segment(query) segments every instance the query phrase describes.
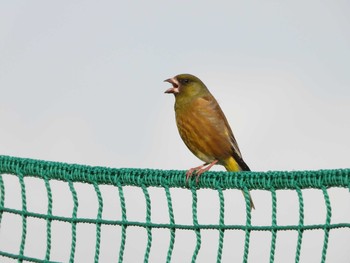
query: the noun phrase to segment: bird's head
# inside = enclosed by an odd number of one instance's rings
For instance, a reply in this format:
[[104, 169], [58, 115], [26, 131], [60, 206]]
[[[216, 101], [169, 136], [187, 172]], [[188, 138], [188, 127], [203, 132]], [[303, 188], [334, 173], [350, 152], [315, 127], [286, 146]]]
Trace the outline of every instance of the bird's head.
[[166, 90], [165, 93], [171, 93], [175, 95], [175, 97], [185, 97], [189, 98], [209, 91], [201, 80], [195, 76], [190, 74], [180, 74], [172, 78], [166, 79], [165, 82], [168, 82], [172, 84], [172, 87]]

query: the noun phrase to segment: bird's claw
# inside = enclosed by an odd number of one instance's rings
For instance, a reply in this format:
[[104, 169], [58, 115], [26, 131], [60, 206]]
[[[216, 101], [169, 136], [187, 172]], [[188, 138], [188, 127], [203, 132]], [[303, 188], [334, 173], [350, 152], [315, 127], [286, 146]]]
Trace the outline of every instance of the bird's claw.
[[216, 160], [211, 163], [210, 164], [206, 163], [200, 166], [189, 169], [186, 173], [186, 184], [187, 184], [190, 177], [194, 175], [192, 174], [195, 173], [196, 175], [196, 184], [200, 183], [199, 182], [199, 177], [205, 172], [211, 169], [211, 167], [217, 163], [218, 161]]
[[205, 165], [203, 165], [189, 169], [186, 173], [186, 185], [188, 182], [189, 178], [193, 176], [194, 172], [197, 176], [196, 177], [196, 183], [198, 183], [198, 174], [203, 167]]

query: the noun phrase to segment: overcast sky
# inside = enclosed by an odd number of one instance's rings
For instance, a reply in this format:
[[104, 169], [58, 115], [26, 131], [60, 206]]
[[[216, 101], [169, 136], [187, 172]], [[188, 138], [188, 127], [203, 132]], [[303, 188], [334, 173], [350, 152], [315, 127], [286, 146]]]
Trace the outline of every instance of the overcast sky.
[[202, 163], [185, 147], [178, 134], [173, 111], [174, 97], [163, 93], [170, 85], [162, 81], [180, 73], [190, 73], [199, 77], [218, 100], [231, 125], [244, 158], [251, 169], [259, 171], [349, 168], [350, 130], [350, 3], [346, 1], [215, 1], [145, 1], [136, 3], [116, 1], [21, 1], [13, 0], [0, 2], [0, 154], [73, 163], [117, 167], [142, 167], [166, 169], [187, 169]]

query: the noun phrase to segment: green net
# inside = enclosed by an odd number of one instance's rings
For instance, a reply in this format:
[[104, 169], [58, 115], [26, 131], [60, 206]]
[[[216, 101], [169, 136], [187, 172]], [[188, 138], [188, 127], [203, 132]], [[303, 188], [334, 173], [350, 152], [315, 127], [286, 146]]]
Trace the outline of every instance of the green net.
[[[216, 244], [216, 261], [221, 263], [224, 246], [224, 238], [226, 231], [243, 231], [245, 235], [242, 262], [248, 262], [252, 231], [266, 231], [271, 233], [270, 249], [269, 254], [270, 262], [274, 262], [277, 241], [276, 236], [279, 231], [295, 231], [297, 235], [295, 262], [299, 262], [302, 247], [303, 235], [306, 230], [318, 230], [323, 231], [323, 247], [320, 253], [321, 262], [326, 262], [327, 251], [330, 231], [339, 228], [350, 229], [350, 222], [331, 223], [332, 209], [328, 189], [334, 187], [350, 189], [350, 169], [311, 171], [273, 172], [242, 172], [238, 173], [218, 172], [208, 172], [202, 175], [198, 184], [192, 179], [187, 184], [183, 171], [167, 171], [148, 169], [119, 169], [59, 163], [4, 156], [0, 156], [0, 223], [5, 213], [20, 216], [22, 224], [20, 245], [16, 254], [0, 250], [0, 256], [20, 261], [43, 262], [52, 262], [52, 223], [56, 221], [69, 223], [71, 228], [71, 239], [69, 261], [74, 263], [77, 244], [77, 226], [81, 224], [94, 224], [96, 229], [95, 240], [94, 261], [99, 262], [102, 236], [100, 227], [107, 225], [120, 228], [121, 240], [116, 261], [124, 262], [125, 248], [128, 244], [127, 239], [127, 228], [133, 226], [145, 229], [147, 233], [147, 240], [144, 253], [144, 262], [148, 262], [152, 246], [152, 230], [158, 228], [169, 230], [170, 236], [167, 251], [166, 262], [171, 262], [175, 245], [175, 238], [177, 231], [182, 230], [194, 231], [196, 237], [196, 241], [192, 256], [192, 262], [196, 262], [201, 249], [202, 237], [202, 230], [218, 231], [219, 235]], [[299, 223], [294, 225], [278, 225], [277, 220], [277, 198], [276, 191], [286, 189], [296, 191], [298, 199], [299, 211]], [[44, 258], [34, 258], [25, 254], [25, 248], [28, 244], [27, 235], [27, 229], [28, 219], [36, 219], [46, 220], [46, 250]], [[304, 206], [303, 189], [309, 188], [321, 190], [326, 210], [326, 221], [321, 224], [304, 224]], [[271, 225], [253, 225], [249, 197], [249, 190], [261, 190], [270, 192], [272, 202]], [[244, 191], [246, 218], [245, 224], [237, 225], [225, 224], [225, 205], [224, 192], [228, 189], [240, 189]], [[197, 201], [198, 190], [207, 188], [217, 193], [219, 201], [219, 216], [217, 224], [200, 224], [198, 220]], [[47, 197], [47, 213], [28, 212], [25, 177], [35, 177], [44, 181]], [[53, 214], [53, 198], [51, 186], [52, 180], [59, 180], [68, 184], [73, 202], [73, 210], [70, 218]], [[192, 198], [192, 224], [180, 224], [176, 222], [172, 199], [171, 188], [181, 188], [190, 190]], [[77, 182], [92, 185], [98, 201], [98, 209], [96, 218], [83, 218], [77, 216], [79, 200], [75, 186]], [[135, 186], [142, 190], [146, 207], [145, 221], [128, 221], [126, 200], [124, 194], [125, 186]], [[118, 189], [121, 212], [121, 220], [107, 220], [102, 217], [104, 202], [100, 189], [101, 185], [109, 185]], [[167, 204], [168, 223], [157, 223], [151, 221], [151, 200], [149, 192], [150, 187], [163, 188]], [[6, 205], [5, 192], [13, 190], [6, 188], [3, 179], [4, 173], [16, 176], [19, 182], [22, 202], [22, 209], [11, 208]]]

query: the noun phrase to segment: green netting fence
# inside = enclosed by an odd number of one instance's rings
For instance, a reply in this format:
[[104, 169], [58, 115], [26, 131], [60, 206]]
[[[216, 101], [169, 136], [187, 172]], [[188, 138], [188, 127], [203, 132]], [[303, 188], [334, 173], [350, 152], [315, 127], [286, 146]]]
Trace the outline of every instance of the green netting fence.
[[[208, 172], [202, 175], [198, 184], [192, 179], [186, 184], [185, 172], [173, 170], [169, 171], [146, 169], [136, 169], [126, 168], [120, 169], [59, 163], [5, 156], [0, 156], [0, 223], [4, 213], [14, 214], [20, 216], [22, 221], [21, 240], [17, 253], [12, 253], [5, 251], [0, 251], [0, 256], [20, 261], [41, 262], [51, 262], [52, 240], [51, 228], [53, 220], [71, 224], [71, 231], [70, 262], [74, 262], [77, 243], [77, 224], [94, 224], [96, 228], [94, 261], [99, 262], [101, 241], [101, 226], [108, 225], [121, 228], [121, 232], [119, 252], [115, 261], [123, 262], [125, 247], [128, 243], [127, 228], [133, 226], [145, 229], [147, 233], [147, 245], [145, 243], [144, 262], [148, 262], [152, 244], [152, 229], [158, 228], [167, 229], [170, 233], [166, 262], [171, 262], [173, 251], [176, 245], [175, 238], [177, 230], [195, 231], [196, 241], [191, 260], [195, 263], [201, 248], [201, 230], [217, 231], [219, 235], [216, 245], [217, 249], [217, 262], [221, 262], [222, 258], [225, 231], [243, 231], [245, 236], [242, 262], [248, 262], [249, 254], [250, 238], [252, 231], [266, 231], [271, 233], [270, 256], [270, 262], [274, 262], [276, 246], [276, 236], [278, 231], [295, 231], [297, 235], [295, 261], [299, 263], [304, 231], [320, 230], [324, 233], [322, 250], [320, 254], [321, 262], [326, 262], [328, 244], [330, 231], [339, 228], [345, 228], [350, 229], [350, 222], [331, 224], [332, 208], [328, 192], [328, 188], [335, 187], [350, 189], [350, 169], [309, 171], [273, 172], [242, 172], [238, 173], [216, 172]], [[28, 218], [38, 218], [46, 221], [46, 252], [44, 258], [35, 258], [24, 255], [27, 238], [27, 224]], [[277, 203], [276, 190], [287, 189], [296, 191], [299, 205], [299, 223], [295, 225], [277, 225]], [[197, 190], [206, 188], [216, 191], [219, 198], [220, 210], [217, 224], [204, 225], [198, 223], [197, 206]], [[252, 225], [248, 191], [257, 189], [271, 192], [272, 210], [270, 225]], [[225, 208], [224, 191], [228, 189], [242, 189], [245, 195], [246, 213], [246, 223], [241, 225], [233, 225], [225, 224]], [[323, 193], [324, 204], [326, 208], [326, 219], [324, 223], [311, 225], [304, 224], [304, 202], [302, 189], [319, 189]], [[27, 210], [25, 177], [35, 177], [44, 181], [47, 195], [47, 213], [36, 213]], [[71, 217], [65, 217], [53, 214], [52, 209], [54, 201], [50, 184], [51, 180], [59, 180], [68, 183], [74, 205]], [[188, 189], [192, 196], [192, 224], [185, 225], [176, 223], [170, 188], [179, 188]], [[83, 218], [77, 217], [79, 202], [74, 182], [86, 183], [93, 186], [98, 200], [98, 209], [96, 218]], [[146, 206], [146, 213], [144, 222], [137, 222], [128, 220], [126, 203], [123, 190], [124, 186], [134, 186], [142, 189]], [[118, 190], [121, 210], [121, 220], [107, 220], [102, 218], [103, 207], [104, 203], [100, 189], [101, 184], [114, 186]], [[159, 224], [151, 221], [151, 202], [148, 187], [158, 187], [163, 189], [167, 202], [167, 212], [170, 222]], [[12, 191], [4, 187], [3, 174], [9, 174], [17, 176], [20, 184], [22, 203], [22, 209], [14, 209], [6, 206], [5, 191]]]

